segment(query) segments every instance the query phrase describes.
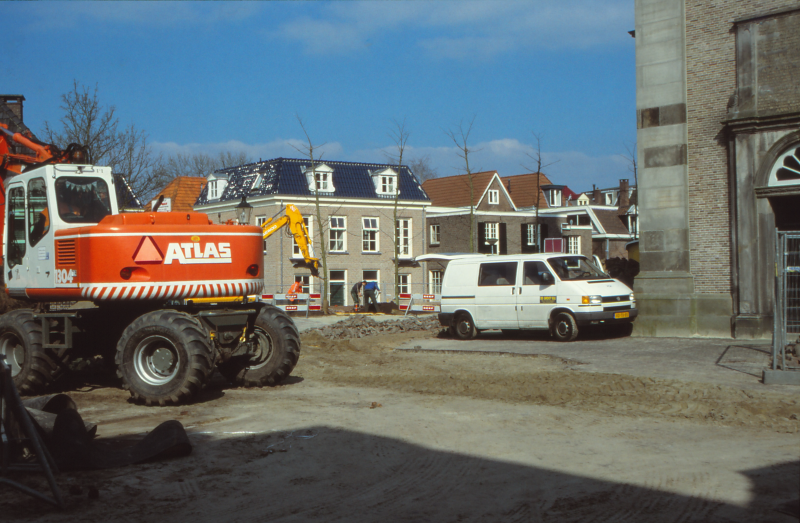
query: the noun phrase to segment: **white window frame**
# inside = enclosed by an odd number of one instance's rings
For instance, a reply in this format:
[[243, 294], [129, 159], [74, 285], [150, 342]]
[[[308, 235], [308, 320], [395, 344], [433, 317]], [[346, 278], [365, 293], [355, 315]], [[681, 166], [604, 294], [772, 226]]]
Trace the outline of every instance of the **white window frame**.
[[605, 205], [614, 205], [614, 196], [613, 192], [608, 192], [604, 194], [605, 200]]
[[[398, 252], [400, 257], [413, 257], [412, 240], [412, 218], [401, 218], [397, 220], [395, 232], [396, 236], [399, 232]], [[400, 226], [404, 224], [404, 228]]]
[[537, 224], [526, 224], [526, 246], [534, 246], [538, 245], [537, 242]]
[[[331, 289], [331, 283], [344, 283], [343, 289], [344, 293], [344, 306], [350, 306], [354, 304], [348, 302], [351, 298], [348, 287], [348, 271], [345, 269], [329, 269], [328, 274], [328, 278], [324, 284], [327, 288], [327, 296], [329, 300], [332, 294]], [[331, 272], [342, 272], [344, 276], [343, 275], [343, 280], [333, 280], [331, 276]]]
[[[329, 252], [336, 253], [347, 252], [347, 236], [346, 232], [347, 226], [347, 216], [329, 216], [329, 235], [328, 242]], [[334, 241], [339, 242], [341, 242], [341, 249], [334, 249]], [[334, 227], [334, 220], [341, 220], [341, 226], [338, 224]], [[334, 240], [334, 234], [337, 234], [338, 238]]]
[[430, 227], [430, 245], [440, 245], [440, 224], [431, 224]]
[[581, 244], [580, 239], [581, 241], [581, 236], [567, 236], [567, 252], [570, 254], [581, 254], [580, 250]]
[[398, 294], [411, 294], [411, 290], [412, 288], [411, 283], [412, 277], [411, 279], [411, 274], [405, 273], [407, 274], [398, 274], [399, 283], [398, 288]]
[[440, 270], [429, 270], [429, 283], [428, 285], [430, 294], [441, 294], [441, 290], [443, 274], [444, 271]]
[[488, 203], [491, 205], [495, 205], [499, 204], [499, 190], [489, 190], [488, 193]]
[[561, 207], [561, 190], [553, 189], [550, 191], [549, 203], [551, 207]]
[[499, 250], [499, 223], [495, 222], [487, 222], [485, 232], [485, 244], [490, 246], [491, 250], [490, 254], [498, 254]]
[[380, 171], [370, 171], [370, 172], [377, 195], [381, 195], [396, 196], [399, 191], [399, 174], [390, 167]]
[[308, 293], [309, 294], [314, 293], [314, 284], [315, 286], [314, 276], [307, 274], [295, 274], [294, 281], [303, 281], [303, 288], [300, 292], [304, 294]]
[[[380, 252], [380, 248], [379, 217], [362, 217], [361, 221], [362, 223], [362, 253], [376, 253]], [[370, 249], [364, 249], [365, 245], [365, 242], [374, 242], [375, 246], [374, 250]], [[370, 233], [374, 235], [372, 239], [367, 239], [367, 234]], [[368, 224], [367, 220], [371, 221]], [[372, 221], [372, 220], [374, 220], [374, 226]]]
[[381, 192], [384, 194], [394, 194], [395, 190], [396, 180], [396, 176], [385, 175], [381, 175]]
[[212, 180], [208, 182], [209, 189], [208, 192], [208, 199], [210, 200], [214, 200], [219, 198], [218, 188], [217, 184], [217, 180]]
[[[303, 218], [308, 234], [309, 238], [313, 240], [313, 216], [304, 216]], [[303, 257], [299, 247], [292, 235], [292, 251], [293, 257]], [[312, 255], [313, 255], [312, 245], [308, 245]]]
[[316, 164], [313, 173], [310, 165], [308, 166], [303, 166], [303, 172], [307, 179], [309, 191], [313, 194], [318, 193], [332, 193], [336, 191], [333, 182], [333, 169], [324, 163], [320, 164]]
[[[266, 216], [258, 216], [260, 217], [256, 217], [256, 225], [260, 227], [262, 227], [267, 218]], [[267, 252], [267, 243], [266, 239], [262, 239], [263, 249], [263, 253], [266, 254]]]

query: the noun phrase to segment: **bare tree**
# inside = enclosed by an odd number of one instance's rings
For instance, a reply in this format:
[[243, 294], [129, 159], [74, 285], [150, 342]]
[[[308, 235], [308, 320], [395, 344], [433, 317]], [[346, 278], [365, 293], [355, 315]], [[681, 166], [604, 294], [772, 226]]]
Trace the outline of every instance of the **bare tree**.
[[42, 132], [43, 140], [54, 144], [63, 149], [71, 142], [86, 146], [92, 163], [110, 166], [115, 174], [120, 174], [126, 177], [131, 188], [142, 198], [146, 198], [157, 190], [159, 184], [163, 182], [157, 169], [161, 159], [153, 153], [147, 141], [148, 135], [143, 131], [137, 130], [134, 124], [122, 128], [116, 115], [116, 109], [114, 105], [106, 106], [102, 105], [98, 97], [98, 86], [91, 90], [75, 80], [71, 91], [62, 95], [60, 108], [65, 112], [60, 120], [60, 129], [45, 120]]
[[243, 152], [234, 153], [230, 151], [221, 151], [217, 157], [202, 153], [188, 154], [184, 154], [180, 153], [169, 156], [163, 161], [161, 167], [164, 174], [169, 180], [179, 177], [186, 176], [203, 176], [220, 169], [251, 163], [253, 161]]
[[634, 185], [636, 188], [637, 194], [639, 189], [638, 184], [638, 173], [637, 168], [638, 164], [637, 151], [637, 142], [633, 141], [632, 143], [625, 142], [624, 145], [628, 154], [625, 158], [629, 163], [628, 170], [633, 173], [634, 179]]
[[[628, 202], [636, 206], [636, 216], [638, 217], [638, 198], [640, 189], [638, 185], [638, 171], [637, 142], [633, 140], [632, 144], [628, 143], [624, 143], [627, 153], [626, 159], [629, 163], [629, 171], [632, 172], [634, 178], [635, 198]], [[634, 231], [634, 238], [638, 239], [638, 224]], [[639, 219], [634, 217], [634, 220]]]
[[320, 292], [322, 300], [322, 308], [323, 314], [328, 314], [328, 300], [326, 280], [328, 275], [327, 266], [327, 247], [324, 236], [324, 230], [320, 205], [319, 192], [319, 186], [316, 169], [317, 162], [321, 161], [322, 153], [315, 157], [315, 152], [326, 144], [315, 146], [312, 141], [308, 133], [300, 116], [296, 115], [297, 120], [306, 138], [307, 145], [301, 148], [292, 146], [299, 152], [309, 158], [311, 165], [312, 181], [312, 185], [315, 198], [315, 212], [318, 225], [319, 237], [319, 254], [322, 264], [320, 280]]
[[408, 162], [408, 166], [421, 182], [438, 177], [438, 172], [432, 167], [430, 157], [427, 155], [412, 159]]
[[539, 221], [540, 193], [541, 195], [540, 182], [543, 169], [558, 162], [553, 162], [543, 165], [541, 149], [542, 134], [533, 132], [532, 133], [536, 143], [534, 151], [525, 155], [535, 162], [535, 168], [523, 164], [524, 169], [535, 172], [536, 180], [535, 213], [535, 219], [534, 228], [537, 252], [539, 250], [541, 243]]
[[450, 137], [458, 149], [458, 155], [465, 163], [465, 169], [468, 181], [470, 201], [470, 237], [469, 246], [470, 252], [475, 252], [474, 237], [475, 237], [474, 208], [474, 197], [473, 172], [470, 167], [469, 160], [469, 155], [477, 150], [470, 148], [468, 144], [470, 134], [476, 117], [474, 115], [465, 129], [464, 122], [459, 123], [457, 130], [450, 129], [444, 132]]
[[397, 154], [392, 159], [397, 163], [397, 183], [393, 200], [394, 250], [394, 293], [395, 299], [399, 301], [400, 278], [399, 269], [399, 258], [401, 247], [402, 233], [398, 217], [398, 211], [400, 195], [400, 182], [401, 172], [403, 168], [403, 156], [410, 134], [406, 128], [405, 118], [403, 121], [393, 120], [394, 127], [389, 134], [395, 144]]

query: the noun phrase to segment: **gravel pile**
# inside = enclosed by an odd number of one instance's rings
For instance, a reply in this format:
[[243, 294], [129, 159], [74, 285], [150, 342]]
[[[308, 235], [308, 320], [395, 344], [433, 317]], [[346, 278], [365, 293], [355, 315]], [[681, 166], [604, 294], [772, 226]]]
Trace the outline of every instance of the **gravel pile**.
[[328, 339], [360, 338], [382, 334], [391, 334], [412, 331], [429, 331], [438, 333], [441, 329], [437, 316], [413, 317], [407, 317], [402, 319], [378, 322], [367, 316], [353, 316], [344, 321], [315, 330]]

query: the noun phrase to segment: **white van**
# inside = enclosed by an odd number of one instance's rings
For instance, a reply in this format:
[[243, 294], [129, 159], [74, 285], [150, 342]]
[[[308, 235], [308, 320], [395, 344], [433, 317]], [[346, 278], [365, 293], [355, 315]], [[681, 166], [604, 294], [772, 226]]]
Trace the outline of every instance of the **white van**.
[[522, 330], [549, 329], [553, 336], [560, 341], [571, 341], [576, 338], [580, 327], [591, 325], [628, 327], [638, 314], [633, 293], [625, 284], [609, 276], [583, 256], [559, 253], [516, 255], [421, 255], [416, 260], [450, 260], [442, 280], [440, 323], [461, 339], [472, 339], [483, 329]]

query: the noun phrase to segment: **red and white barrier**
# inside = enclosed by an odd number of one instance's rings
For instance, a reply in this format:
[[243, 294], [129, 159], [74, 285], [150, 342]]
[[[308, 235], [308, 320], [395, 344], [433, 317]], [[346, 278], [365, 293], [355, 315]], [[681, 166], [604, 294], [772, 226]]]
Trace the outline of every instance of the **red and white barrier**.
[[441, 301], [441, 294], [406, 294], [402, 293], [398, 295], [400, 300], [409, 300], [407, 304], [399, 303], [399, 309], [405, 311], [405, 315], [407, 315], [409, 311], [431, 313], [436, 312], [440, 312], [441, 309], [439, 303], [432, 303]]
[[[317, 293], [287, 293], [285, 294], [261, 294], [261, 300], [285, 311], [291, 312], [300, 311], [305, 311], [307, 317], [310, 310], [321, 310], [321, 303], [314, 303], [314, 300], [321, 300], [321, 294]], [[289, 301], [289, 303], [276, 303], [279, 301]]]

